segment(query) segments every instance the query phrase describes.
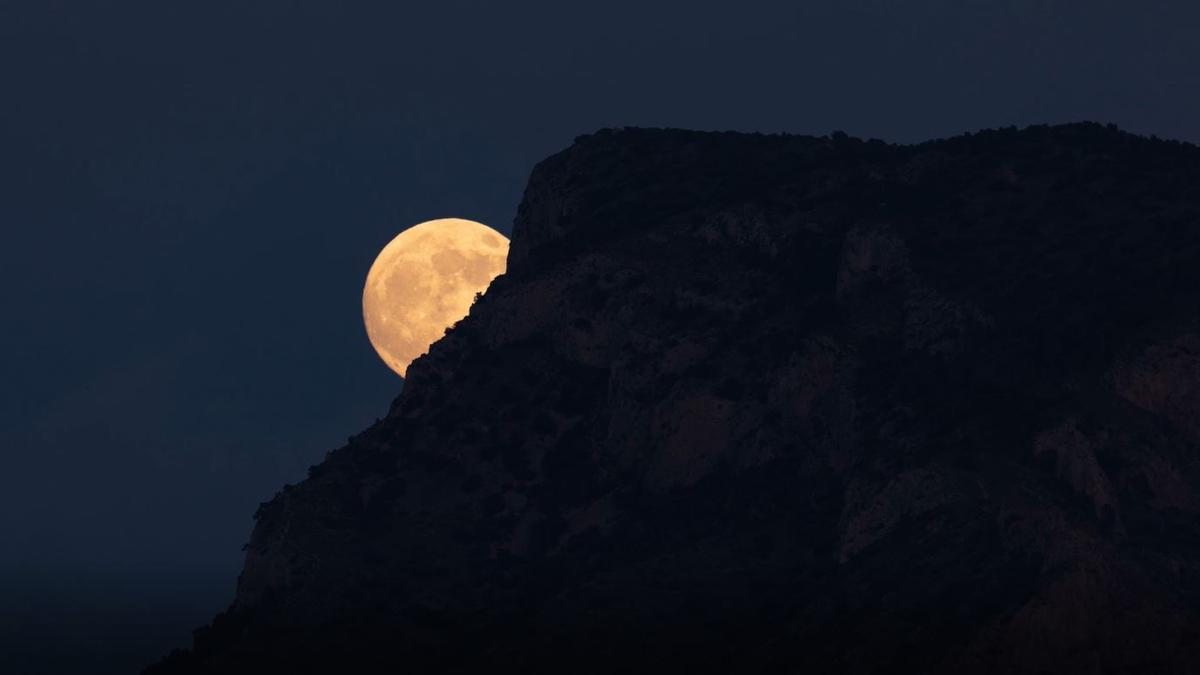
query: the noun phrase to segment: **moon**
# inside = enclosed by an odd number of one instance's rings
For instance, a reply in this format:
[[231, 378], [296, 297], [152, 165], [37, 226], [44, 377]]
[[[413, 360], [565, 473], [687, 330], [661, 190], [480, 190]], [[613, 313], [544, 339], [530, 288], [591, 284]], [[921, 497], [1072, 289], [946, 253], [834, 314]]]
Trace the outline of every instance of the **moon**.
[[485, 291], [493, 279], [505, 271], [509, 244], [507, 237], [480, 223], [456, 217], [423, 222], [404, 230], [383, 248], [368, 271], [362, 297], [364, 323], [369, 340], [384, 363], [403, 378], [414, 359], [427, 352], [430, 345], [444, 335], [445, 330], [466, 316], [476, 294]]

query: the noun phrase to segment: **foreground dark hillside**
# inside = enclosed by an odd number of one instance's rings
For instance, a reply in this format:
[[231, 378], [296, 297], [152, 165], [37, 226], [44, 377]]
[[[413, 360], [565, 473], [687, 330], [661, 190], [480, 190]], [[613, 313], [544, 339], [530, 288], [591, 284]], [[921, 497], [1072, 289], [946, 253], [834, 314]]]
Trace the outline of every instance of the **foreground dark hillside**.
[[194, 652], [173, 655], [153, 673], [314, 672], [671, 672], [1200, 673], [1200, 149], [1082, 124], [985, 132], [911, 147], [855, 140], [631, 129], [589, 135], [536, 167], [516, 219], [508, 274], [497, 280], [464, 320], [417, 363], [390, 413], [260, 509], [233, 607], [197, 634]]

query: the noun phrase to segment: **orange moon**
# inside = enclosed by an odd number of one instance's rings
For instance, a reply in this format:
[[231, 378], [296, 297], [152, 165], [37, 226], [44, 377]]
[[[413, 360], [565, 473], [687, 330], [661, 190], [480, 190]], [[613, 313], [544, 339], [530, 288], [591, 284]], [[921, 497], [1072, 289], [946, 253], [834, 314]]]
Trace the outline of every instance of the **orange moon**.
[[485, 291], [493, 279], [505, 271], [509, 242], [505, 236], [480, 223], [456, 217], [423, 222], [403, 231], [383, 248], [368, 271], [362, 297], [363, 317], [369, 340], [384, 363], [403, 378], [412, 360], [428, 351], [429, 346], [444, 335], [445, 330], [466, 316], [476, 294]]

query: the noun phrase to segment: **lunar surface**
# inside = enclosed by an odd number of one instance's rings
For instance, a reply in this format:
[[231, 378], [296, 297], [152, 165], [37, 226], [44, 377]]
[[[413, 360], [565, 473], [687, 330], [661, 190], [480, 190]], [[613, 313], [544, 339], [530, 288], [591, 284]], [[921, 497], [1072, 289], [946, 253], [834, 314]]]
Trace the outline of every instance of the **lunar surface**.
[[446, 329], [466, 316], [476, 294], [485, 291], [494, 278], [505, 271], [509, 242], [507, 238], [481, 223], [454, 218], [426, 221], [405, 230], [383, 248], [369, 270], [363, 292], [363, 317], [369, 340], [387, 366], [403, 377], [412, 361], [426, 352], [431, 344], [442, 337]]

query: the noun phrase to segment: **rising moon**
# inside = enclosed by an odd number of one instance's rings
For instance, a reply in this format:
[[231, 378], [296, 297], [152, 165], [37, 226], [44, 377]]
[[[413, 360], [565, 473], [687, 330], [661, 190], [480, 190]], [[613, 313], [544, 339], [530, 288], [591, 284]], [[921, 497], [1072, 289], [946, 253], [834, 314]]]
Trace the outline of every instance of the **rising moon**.
[[493, 279], [505, 271], [509, 242], [507, 238], [481, 223], [457, 218], [447, 218], [423, 222], [403, 231], [382, 249], [367, 274], [362, 301], [364, 322], [369, 340], [386, 365], [403, 378], [412, 360], [426, 352], [431, 344], [443, 336], [445, 330], [466, 316], [476, 294], [485, 291]]

